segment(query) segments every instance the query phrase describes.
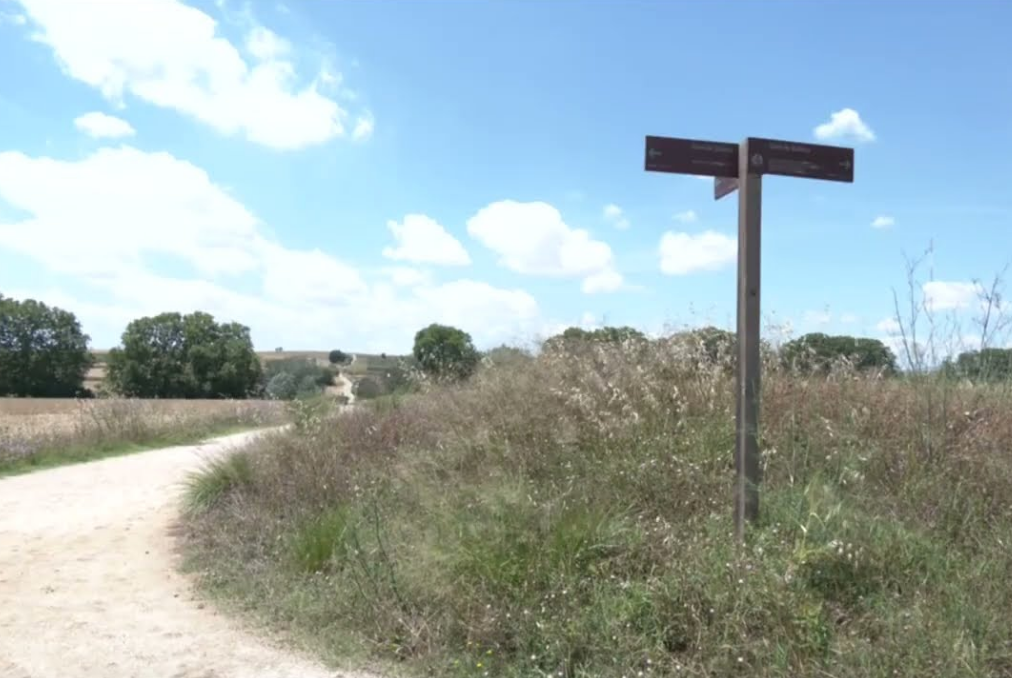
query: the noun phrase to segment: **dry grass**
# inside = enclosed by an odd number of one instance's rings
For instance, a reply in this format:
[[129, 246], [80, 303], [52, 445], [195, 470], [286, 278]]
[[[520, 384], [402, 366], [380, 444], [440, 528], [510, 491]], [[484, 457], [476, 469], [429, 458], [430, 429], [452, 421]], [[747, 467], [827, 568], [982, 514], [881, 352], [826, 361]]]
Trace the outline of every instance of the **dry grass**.
[[163, 444], [181, 444], [231, 430], [264, 426], [281, 422], [286, 415], [283, 403], [265, 401], [96, 399], [92, 400], [2, 398], [0, 402], [0, 475], [31, 470], [76, 461], [81, 461]]
[[816, 380], [767, 369], [763, 395], [763, 518], [738, 550], [730, 534], [734, 393], [724, 365], [708, 365], [695, 347], [661, 342], [646, 346], [598, 347], [577, 356], [549, 355], [506, 369], [486, 369], [464, 387], [438, 388], [331, 419], [319, 413], [304, 416], [295, 432], [276, 435], [195, 483], [188, 535], [190, 561], [208, 590], [296, 634], [333, 659], [360, 651], [374, 660], [403, 662], [415, 672], [444, 676], [911, 676], [1012, 676], [1012, 398], [1006, 389], [967, 388], [933, 378], [881, 380], [841, 370]]

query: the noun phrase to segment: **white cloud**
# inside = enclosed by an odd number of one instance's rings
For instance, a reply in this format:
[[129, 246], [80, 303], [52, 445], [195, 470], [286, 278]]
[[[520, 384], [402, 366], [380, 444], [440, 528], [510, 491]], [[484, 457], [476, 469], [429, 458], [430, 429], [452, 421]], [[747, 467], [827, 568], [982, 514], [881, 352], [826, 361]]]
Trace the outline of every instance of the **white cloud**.
[[383, 270], [393, 284], [399, 286], [412, 287], [431, 283], [431, 276], [428, 271], [418, 269], [409, 267], [388, 267]]
[[89, 112], [78, 117], [74, 120], [74, 124], [77, 129], [95, 138], [121, 138], [135, 135], [135, 130], [126, 120], [99, 112]]
[[373, 133], [375, 125], [374, 119], [371, 114], [364, 114], [358, 118], [352, 133], [353, 140], [358, 141], [363, 141], [371, 137]]
[[814, 130], [815, 137], [820, 140], [849, 140], [857, 142], [870, 142], [875, 140], [876, 136], [869, 126], [863, 121], [856, 110], [849, 108], [845, 108], [831, 114], [830, 120], [817, 126]]
[[103, 148], [77, 162], [30, 157], [18, 152], [0, 152], [0, 197], [34, 216], [20, 224], [0, 224], [0, 244], [36, 259], [56, 270], [70, 273], [111, 274], [126, 266], [139, 265], [147, 253], [171, 254], [194, 266], [201, 275], [245, 272], [257, 266], [258, 221], [244, 206], [216, 186], [202, 169], [165, 153], [145, 153], [125, 145], [119, 149]]
[[256, 26], [247, 33], [245, 40], [247, 51], [261, 61], [277, 59], [288, 55], [291, 50], [291, 44], [286, 40], [267, 28], [260, 26]]
[[888, 336], [899, 335], [901, 328], [899, 323], [894, 317], [887, 317], [878, 322], [875, 327], [879, 332]]
[[259, 255], [263, 273], [263, 290], [268, 297], [279, 300], [298, 300], [304, 303], [318, 302], [332, 304], [356, 298], [367, 291], [366, 283], [355, 268], [318, 249], [310, 250], [291, 250], [275, 243], [264, 243], [254, 247]]
[[110, 101], [123, 105], [126, 93], [154, 105], [170, 109], [195, 119], [226, 135], [242, 135], [252, 142], [278, 150], [297, 149], [326, 142], [345, 135], [349, 112], [319, 91], [317, 81], [299, 83], [289, 43], [264, 27], [254, 26], [246, 35], [245, 48], [252, 56], [248, 63], [238, 48], [219, 34], [216, 21], [204, 12], [174, 0], [139, 0], [116, 4], [115, 11], [98, 11], [93, 3], [52, 0], [19, 0], [36, 29], [32, 38], [50, 47], [65, 74], [97, 89]]
[[[77, 161], [30, 157], [18, 152], [0, 152], [0, 199], [28, 216], [13, 221], [0, 219], [0, 248], [17, 253], [72, 281], [63, 289], [47, 283], [18, 290], [20, 297], [32, 296], [74, 310], [98, 347], [113, 345], [129, 319], [170, 310], [204, 310], [223, 320], [237, 320], [250, 326], [257, 347], [347, 347], [357, 351], [408, 351], [416, 329], [432, 322], [452, 323], [470, 332], [478, 344], [485, 345], [535, 332], [545, 326], [536, 300], [524, 290], [496, 288], [478, 280], [458, 280], [435, 285], [423, 272], [381, 272], [375, 281], [351, 264], [321, 250], [293, 250], [267, 237], [265, 227], [253, 213], [213, 182], [203, 169], [165, 153], [147, 153], [127, 146], [102, 149]], [[161, 265], [178, 262], [174, 275], [154, 272], [147, 264], [154, 255]]]
[[829, 325], [832, 321], [832, 315], [830, 311], [807, 311], [805, 314], [805, 322], [811, 325], [822, 326]]
[[879, 229], [888, 228], [895, 225], [895, 220], [893, 217], [885, 215], [878, 215], [871, 223], [871, 227]]
[[27, 18], [23, 14], [15, 12], [13, 13], [0, 12], [0, 24], [9, 23], [17, 26], [21, 26], [27, 24]]
[[467, 265], [471, 263], [470, 257], [460, 242], [446, 231], [444, 227], [430, 217], [419, 214], [409, 214], [404, 219], [402, 224], [390, 220], [387, 225], [397, 243], [397, 247], [388, 247], [383, 250], [384, 257], [394, 260], [453, 266]]
[[587, 293], [612, 291], [622, 286], [622, 276], [615, 268], [612, 250], [607, 243], [593, 239], [587, 231], [568, 227], [557, 209], [548, 203], [540, 202], [523, 203], [510, 200], [491, 203], [477, 212], [467, 223], [468, 233], [488, 248], [500, 255], [500, 265], [522, 274], [551, 277], [579, 277], [584, 278], [582, 288]]
[[591, 330], [599, 328], [601, 325], [596, 315], [589, 311], [585, 311], [582, 315], [579, 324], [580, 327], [587, 330]]
[[586, 277], [581, 284], [581, 290], [585, 293], [589, 294], [613, 292], [622, 289], [624, 281], [622, 275], [610, 267], [599, 272]]
[[674, 220], [684, 224], [695, 223], [698, 219], [697, 213], [693, 210], [688, 210], [675, 214], [673, 217]]
[[858, 322], [859, 318], [856, 314], [850, 313], [845, 313], [840, 316], [840, 322], [844, 324], [854, 324]]
[[701, 271], [711, 271], [720, 269], [735, 262], [737, 258], [737, 239], [717, 232], [708, 230], [695, 235], [681, 232], [665, 232], [661, 239], [659, 250], [661, 271], [668, 275], [683, 275]]
[[982, 290], [981, 285], [970, 282], [961, 282], [931, 281], [924, 284], [922, 288], [924, 298], [924, 302], [928, 309], [933, 311], [959, 309], [968, 307], [975, 301]]
[[629, 221], [624, 215], [623, 211], [617, 204], [607, 204], [603, 210], [603, 215], [604, 219], [620, 230], [627, 230], [631, 225]]

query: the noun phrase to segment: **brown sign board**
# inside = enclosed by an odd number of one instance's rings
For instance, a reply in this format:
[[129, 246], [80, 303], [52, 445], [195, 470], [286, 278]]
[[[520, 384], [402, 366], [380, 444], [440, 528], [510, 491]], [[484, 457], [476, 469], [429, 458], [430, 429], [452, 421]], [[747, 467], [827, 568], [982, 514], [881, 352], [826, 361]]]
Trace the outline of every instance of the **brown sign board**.
[[750, 137], [748, 141], [749, 157], [749, 173], [768, 174], [846, 182], [854, 182], [854, 150], [850, 148]]
[[645, 169], [649, 171], [721, 177], [738, 176], [738, 158], [739, 144], [668, 137], [646, 136]]
[[722, 198], [738, 189], [738, 181], [737, 177], [714, 177], [714, 199], [719, 200]]

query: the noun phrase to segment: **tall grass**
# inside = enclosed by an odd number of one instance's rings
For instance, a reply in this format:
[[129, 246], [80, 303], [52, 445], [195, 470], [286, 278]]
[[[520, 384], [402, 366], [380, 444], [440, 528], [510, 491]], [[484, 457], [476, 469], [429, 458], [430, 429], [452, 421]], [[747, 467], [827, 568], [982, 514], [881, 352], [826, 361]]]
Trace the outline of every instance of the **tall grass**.
[[22, 399], [2, 399], [0, 403], [0, 474], [26, 471], [66, 463], [91, 459], [155, 444], [183, 443], [235, 429], [251, 428], [281, 423], [287, 415], [283, 403], [260, 401], [204, 401], [108, 399], [61, 401]]
[[766, 366], [762, 404], [763, 514], [742, 548], [734, 546], [731, 521], [733, 386], [725, 365], [708, 362], [701, 347], [671, 340], [548, 354], [505, 368], [489, 368], [459, 387], [427, 387], [424, 393], [331, 417], [315, 417], [289, 433], [269, 437], [248, 457], [249, 473], [188, 519], [189, 560], [208, 590], [239, 602], [338, 660], [355, 647], [373, 660], [403, 662], [414, 672], [443, 676], [1008, 676], [1012, 674], [1012, 403], [1009, 389], [963, 386], [937, 378], [893, 379], [860, 375], [842, 365], [827, 376], [809, 378]]

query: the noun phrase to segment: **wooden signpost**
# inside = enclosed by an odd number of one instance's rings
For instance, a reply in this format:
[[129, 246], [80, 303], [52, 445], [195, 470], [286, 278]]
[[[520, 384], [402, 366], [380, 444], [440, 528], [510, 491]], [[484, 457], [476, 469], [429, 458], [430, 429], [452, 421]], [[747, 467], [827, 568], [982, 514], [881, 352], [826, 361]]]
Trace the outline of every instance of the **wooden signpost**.
[[714, 176], [714, 198], [719, 199], [737, 190], [739, 194], [738, 215], [738, 253], [736, 423], [734, 514], [735, 537], [740, 541], [744, 540], [746, 522], [753, 522], [758, 518], [761, 475], [759, 444], [760, 349], [760, 292], [762, 175], [768, 174], [846, 182], [854, 181], [854, 150], [849, 148], [750, 137], [738, 144], [666, 137], [646, 136], [645, 170], [657, 172]]

